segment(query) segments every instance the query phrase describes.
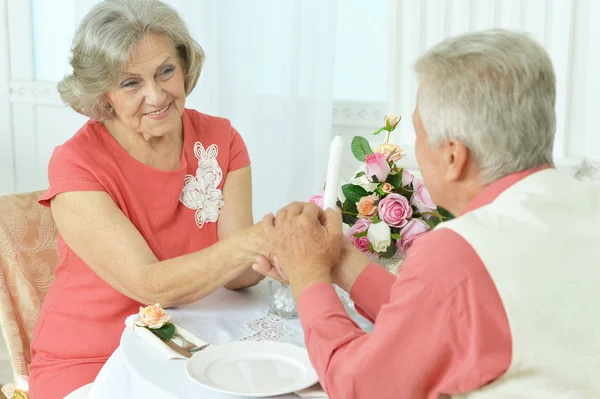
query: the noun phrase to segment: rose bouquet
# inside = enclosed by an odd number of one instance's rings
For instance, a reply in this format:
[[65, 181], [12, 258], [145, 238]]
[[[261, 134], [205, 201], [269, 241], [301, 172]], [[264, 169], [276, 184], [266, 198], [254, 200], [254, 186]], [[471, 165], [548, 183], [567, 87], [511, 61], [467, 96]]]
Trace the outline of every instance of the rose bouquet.
[[[374, 136], [386, 131], [388, 138], [380, 145], [373, 149], [366, 138], [359, 136], [354, 137], [351, 146], [352, 152], [357, 159], [364, 163], [350, 182], [341, 187], [344, 198], [343, 202], [338, 200], [338, 205], [341, 209], [344, 223], [349, 226], [347, 236], [352, 243], [364, 253], [381, 258], [391, 258], [398, 251], [404, 253], [415, 238], [431, 229], [441, 222], [453, 218], [449, 212], [434, 203], [421, 178], [414, 176], [398, 163], [405, 155], [400, 147], [389, 142], [391, 132], [394, 131], [400, 120], [399, 116], [386, 116], [384, 126], [376, 131]], [[318, 204], [322, 195], [314, 195], [308, 200]]]

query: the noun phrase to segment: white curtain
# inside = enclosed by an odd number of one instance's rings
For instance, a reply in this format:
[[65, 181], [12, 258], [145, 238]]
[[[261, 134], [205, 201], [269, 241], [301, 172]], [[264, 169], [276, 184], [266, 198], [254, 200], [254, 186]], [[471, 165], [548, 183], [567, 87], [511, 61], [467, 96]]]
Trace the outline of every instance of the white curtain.
[[206, 64], [197, 87], [188, 100], [188, 106], [204, 112], [229, 118], [242, 135], [249, 149], [253, 169], [254, 215], [257, 220], [267, 213], [275, 211], [295, 199], [304, 201], [324, 183], [330, 142], [331, 138], [336, 2], [332, 0], [256, 0], [248, 1], [226, 0], [206, 0], [194, 1], [166, 1], [180, 11], [195, 38], [207, 54]]

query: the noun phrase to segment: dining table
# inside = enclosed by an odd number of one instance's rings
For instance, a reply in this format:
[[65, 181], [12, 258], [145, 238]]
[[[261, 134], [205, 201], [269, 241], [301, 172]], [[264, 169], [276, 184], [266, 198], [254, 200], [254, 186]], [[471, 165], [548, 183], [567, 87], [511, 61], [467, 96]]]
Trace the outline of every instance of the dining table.
[[[235, 291], [221, 288], [194, 303], [178, 308], [167, 309], [168, 313], [172, 315], [172, 322], [212, 345], [224, 345], [240, 341], [270, 341], [286, 343], [304, 348], [304, 337], [299, 319], [285, 319], [270, 313], [270, 295], [274, 281], [264, 280], [252, 287]], [[159, 351], [124, 324], [124, 328], [119, 345], [99, 373], [88, 395], [88, 399], [124, 398], [131, 399], [167, 399], [184, 398], [229, 399], [246, 397], [221, 393], [205, 387], [193, 380], [186, 372], [186, 359], [168, 359]], [[372, 323], [358, 314], [351, 304], [345, 304], [349, 314], [361, 328], [368, 332], [372, 330]], [[275, 397], [278, 398], [298, 398], [295, 392]], [[198, 352], [197, 356], [201, 356], [203, 352]]]

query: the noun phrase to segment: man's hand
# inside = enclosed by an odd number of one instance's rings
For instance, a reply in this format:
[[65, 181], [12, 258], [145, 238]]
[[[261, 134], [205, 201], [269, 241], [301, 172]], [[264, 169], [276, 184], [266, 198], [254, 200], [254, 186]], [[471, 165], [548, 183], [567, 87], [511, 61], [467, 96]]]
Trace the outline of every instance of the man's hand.
[[[357, 278], [372, 260], [351, 244], [347, 238], [343, 237], [340, 255], [331, 272], [334, 283], [346, 291], [350, 292]], [[265, 276], [281, 282], [289, 282], [289, 279], [278, 263], [277, 257], [272, 262], [263, 256], [258, 256], [253, 266], [254, 270]]]
[[340, 213], [330, 209], [323, 211], [316, 204], [295, 202], [280, 210], [275, 217], [271, 214], [267, 215], [263, 220], [262, 226], [273, 253], [277, 260], [277, 266], [282, 270], [278, 275], [286, 274], [289, 278], [294, 294], [297, 298], [310, 284], [323, 281], [332, 283], [331, 270], [339, 258], [342, 236], [342, 222]]

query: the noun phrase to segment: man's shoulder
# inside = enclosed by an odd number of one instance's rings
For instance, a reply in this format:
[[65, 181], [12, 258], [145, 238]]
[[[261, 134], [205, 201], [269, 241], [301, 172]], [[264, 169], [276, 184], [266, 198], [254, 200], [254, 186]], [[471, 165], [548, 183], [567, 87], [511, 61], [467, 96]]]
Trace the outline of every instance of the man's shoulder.
[[450, 229], [438, 228], [417, 238], [408, 250], [402, 269], [411, 268], [413, 272], [419, 273], [424, 277], [435, 279], [440, 278], [448, 281], [452, 280], [457, 283], [485, 271], [485, 266], [473, 247], [461, 235]]

